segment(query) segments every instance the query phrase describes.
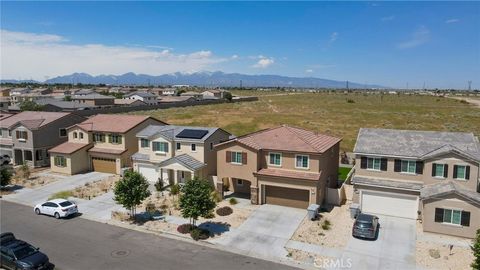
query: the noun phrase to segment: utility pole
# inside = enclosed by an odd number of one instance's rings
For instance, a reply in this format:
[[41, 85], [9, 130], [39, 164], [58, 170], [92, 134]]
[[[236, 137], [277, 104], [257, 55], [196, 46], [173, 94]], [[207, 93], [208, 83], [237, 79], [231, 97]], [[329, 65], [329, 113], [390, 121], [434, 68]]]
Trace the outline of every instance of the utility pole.
[[349, 82], [347, 79], [346, 84], [346, 89], [349, 90]]
[[240, 89], [242, 89], [242, 83], [243, 83], [241, 79], [240, 81]]
[[470, 79], [468, 82], [468, 91], [471, 91], [471, 86], [472, 82]]

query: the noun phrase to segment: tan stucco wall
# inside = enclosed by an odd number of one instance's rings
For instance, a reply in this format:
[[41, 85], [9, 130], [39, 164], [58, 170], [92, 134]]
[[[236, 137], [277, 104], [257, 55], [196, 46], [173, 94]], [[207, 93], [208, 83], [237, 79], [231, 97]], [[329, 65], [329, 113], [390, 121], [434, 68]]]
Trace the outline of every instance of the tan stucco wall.
[[[473, 238], [475, 237], [476, 230], [480, 228], [480, 205], [474, 205], [464, 200], [466, 199], [452, 194], [439, 199], [433, 199], [425, 201], [423, 205], [423, 230], [429, 232], [439, 233], [458, 236], [462, 237]], [[454, 225], [439, 223], [435, 223], [435, 208], [440, 208], [469, 211], [470, 213], [470, 226], [466, 227], [458, 225]]]
[[[174, 144], [168, 141], [164, 138], [159, 135], [149, 140], [149, 147], [142, 148], [141, 145], [141, 141], [138, 137], [137, 140], [137, 145], [139, 153], [148, 155], [151, 161], [154, 162], [161, 162], [172, 157], [174, 154]], [[152, 142], [165, 142], [169, 144], [169, 148], [167, 153], [157, 153], [153, 151], [152, 150]]]
[[230, 134], [220, 129], [219, 129], [214, 133], [205, 141], [204, 148], [204, 156], [203, 160], [207, 165], [206, 170], [206, 174], [209, 175], [216, 175], [217, 173], [217, 153], [215, 148], [210, 147], [213, 142], [213, 146], [214, 145], [227, 140]]
[[[90, 166], [87, 151], [88, 148], [84, 148], [70, 155], [56, 154], [52, 153], [50, 157], [51, 165], [51, 170], [54, 172], [71, 175], [81, 173], [90, 170]], [[54, 165], [54, 160], [56, 156], [64, 156], [66, 159], [66, 167], [59, 167]]]
[[[73, 127], [68, 130], [68, 142], [83, 143], [87, 144], [92, 142], [92, 137], [91, 133], [85, 131], [77, 127]], [[73, 135], [74, 132], [78, 133], [77, 134], [77, 138], [75, 139]], [[83, 133], [83, 139], [80, 139], [80, 133]]]
[[[250, 181], [253, 187], [257, 187], [257, 183], [256, 178], [253, 173], [258, 171], [259, 167], [259, 162], [257, 159], [257, 152], [250, 148], [244, 146], [235, 142], [232, 142], [227, 144], [221, 145], [216, 148], [217, 152], [217, 174], [219, 181], [226, 177], [244, 179]], [[247, 164], [243, 165], [239, 165], [226, 162], [226, 151], [247, 152]]]
[[334, 146], [321, 155], [319, 157], [319, 170], [322, 171], [320, 181], [324, 183], [329, 183], [329, 187], [333, 188], [337, 187], [339, 160], [340, 142]]
[[[266, 150], [262, 151], [261, 160], [262, 168], [282, 169], [302, 171], [309, 172], [319, 172], [319, 155], [314, 154], [310, 154], [304, 153], [306, 154], [288, 152], [280, 151], [270, 151]], [[302, 168], [295, 168], [296, 162], [296, 155], [305, 155], [309, 157], [309, 168], [306, 169]], [[269, 164], [269, 157], [270, 153], [279, 153], [282, 155], [281, 162], [281, 166], [278, 166]]]

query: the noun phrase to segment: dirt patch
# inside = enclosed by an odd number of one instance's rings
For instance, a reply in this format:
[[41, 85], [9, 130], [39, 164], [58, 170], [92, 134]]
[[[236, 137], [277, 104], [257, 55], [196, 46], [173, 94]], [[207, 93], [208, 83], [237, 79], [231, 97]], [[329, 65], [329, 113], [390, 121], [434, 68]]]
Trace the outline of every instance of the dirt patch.
[[77, 198], [86, 199], [90, 199], [104, 194], [108, 192], [114, 188], [115, 183], [119, 181], [120, 177], [118, 175], [114, 175], [107, 178], [93, 182], [87, 183], [83, 186], [75, 188], [72, 192], [72, 196]]
[[25, 179], [22, 172], [19, 167], [14, 169], [14, 173], [11, 184], [33, 189], [55, 182], [61, 179], [61, 177], [51, 173], [49, 169], [44, 168], [40, 168], [30, 169], [30, 175], [29, 179]]
[[[338, 207], [334, 207], [330, 212], [323, 212], [318, 220], [311, 221], [306, 216], [291, 239], [296, 241], [305, 242], [310, 244], [321, 245], [333, 248], [341, 248], [345, 246], [350, 238], [353, 224], [353, 219], [351, 219], [349, 210], [350, 202], [346, 204]], [[327, 220], [331, 223], [330, 228], [326, 231], [325, 221]]]
[[[462, 269], [471, 269], [470, 265], [474, 258], [473, 253], [470, 247], [455, 245], [456, 242], [460, 242], [465, 243], [466, 239], [450, 236], [430, 234], [436, 241], [428, 240], [423, 237], [424, 233], [422, 229], [421, 224], [417, 223], [416, 259], [417, 265], [423, 268], [432, 269], [449, 269], [453, 270]], [[451, 252], [448, 243], [452, 243], [454, 245]]]
[[336, 260], [336, 258], [316, 254], [295, 249], [287, 248], [286, 249], [288, 253], [287, 257], [288, 257], [296, 261], [314, 265], [322, 267], [334, 260]]

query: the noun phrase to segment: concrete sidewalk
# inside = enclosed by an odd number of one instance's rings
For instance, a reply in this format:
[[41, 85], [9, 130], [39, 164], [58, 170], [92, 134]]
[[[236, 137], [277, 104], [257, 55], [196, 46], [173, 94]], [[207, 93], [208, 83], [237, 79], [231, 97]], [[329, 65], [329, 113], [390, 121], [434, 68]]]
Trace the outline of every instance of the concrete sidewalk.
[[324, 256], [334, 257], [338, 258], [342, 256], [343, 252], [343, 250], [317, 245], [307, 243], [293, 240], [289, 240], [285, 246], [287, 248], [295, 249], [307, 252]]
[[95, 221], [106, 222], [111, 219], [111, 211], [122, 211], [127, 212], [129, 211], [114, 201], [114, 197], [113, 190], [109, 192], [89, 200], [75, 198], [71, 198], [77, 205], [80, 213], [82, 213], [82, 218], [90, 219]]

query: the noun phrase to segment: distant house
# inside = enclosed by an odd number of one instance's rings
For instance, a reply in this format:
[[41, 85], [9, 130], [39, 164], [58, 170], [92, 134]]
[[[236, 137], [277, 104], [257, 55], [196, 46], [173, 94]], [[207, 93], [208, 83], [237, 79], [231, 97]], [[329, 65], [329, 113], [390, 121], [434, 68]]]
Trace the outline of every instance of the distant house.
[[0, 88], [0, 97], [9, 97], [10, 95], [11, 88]]
[[138, 106], [147, 105], [146, 103], [140, 100], [132, 99], [115, 99], [114, 102], [115, 105], [122, 106]]
[[31, 91], [31, 89], [29, 88], [13, 88], [15, 89], [10, 89], [10, 96], [16, 95], [20, 95], [30, 93]]
[[177, 94], [177, 89], [175, 88], [155, 88], [150, 91], [158, 96], [173, 96]]
[[96, 92], [92, 89], [79, 89], [81, 90], [77, 90], [73, 92], [74, 96], [77, 97], [89, 95], [96, 94]]
[[196, 99], [201, 99], [203, 97], [202, 93], [191, 91], [187, 91], [189, 92], [185, 92], [181, 94], [181, 96], [185, 96], [194, 97]]
[[147, 92], [134, 92], [124, 96], [124, 99], [130, 99], [143, 101], [145, 103], [149, 105], [154, 105], [158, 104], [157, 96], [151, 93]]
[[57, 112], [69, 112], [81, 110], [92, 109], [98, 106], [81, 103], [70, 101], [57, 100], [57, 99], [50, 98], [48, 99], [44, 99], [36, 101], [37, 105], [42, 105], [42, 110], [44, 111]]
[[0, 110], [5, 111], [3, 110], [8, 110], [8, 107], [10, 103], [10, 98], [8, 97], [0, 97]]
[[169, 103], [186, 102], [193, 102], [197, 99], [192, 96], [164, 96], [163, 98], [162, 96], [159, 102], [160, 103]]
[[220, 99], [226, 98], [225, 97], [225, 93], [228, 91], [221, 89], [209, 89], [211, 90], [207, 90], [201, 93], [202, 94], [204, 98], [209, 98], [214, 97]]
[[95, 94], [82, 95], [78, 96], [76, 95], [71, 99], [75, 102], [91, 105], [96, 106], [103, 106], [114, 105], [114, 99], [116, 99], [112, 96], [107, 96], [95, 93]]
[[12, 95], [10, 98], [10, 102], [12, 105], [19, 104], [26, 101], [31, 101], [36, 102], [39, 100], [53, 97], [52, 95], [37, 93], [39, 92], [30, 92], [28, 93]]
[[52, 92], [54, 91], [50, 88], [36, 88], [32, 90], [31, 93], [34, 93], [40, 95], [46, 95], [54, 93]]

